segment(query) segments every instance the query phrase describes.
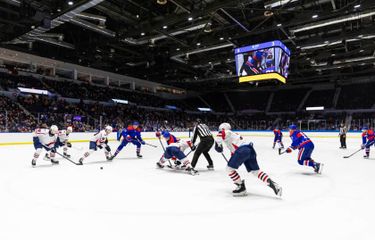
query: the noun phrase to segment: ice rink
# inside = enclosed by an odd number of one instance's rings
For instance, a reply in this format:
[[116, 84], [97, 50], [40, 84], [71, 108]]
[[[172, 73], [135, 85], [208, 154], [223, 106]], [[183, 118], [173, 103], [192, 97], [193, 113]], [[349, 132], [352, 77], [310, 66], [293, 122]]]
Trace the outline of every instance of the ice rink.
[[[311, 168], [297, 165], [297, 153], [279, 155], [272, 147], [272, 137], [245, 137], [253, 143], [258, 155], [258, 161], [261, 168], [283, 187], [283, 197], [279, 200], [271, 190], [241, 167], [240, 174], [246, 181], [248, 196], [233, 198], [231, 192], [235, 187], [225, 172], [226, 163], [221, 156], [212, 149], [216, 171], [206, 171], [206, 161], [202, 155], [197, 168], [201, 175], [193, 176], [180, 172], [167, 169], [156, 169], [155, 164], [162, 153], [162, 149], [144, 146], [142, 150], [143, 159], [135, 158], [135, 146], [127, 146], [113, 162], [106, 162], [102, 151], [98, 151], [88, 158], [83, 166], [76, 166], [60, 157], [60, 165], [53, 166], [40, 158], [35, 169], [30, 164], [34, 150], [32, 145], [0, 146], [1, 165], [0, 170], [0, 239], [6, 240], [17, 239], [131, 239], [278, 239], [298, 240], [303, 239], [375, 239], [374, 219], [375, 215], [375, 147], [371, 149], [370, 159], [364, 160], [361, 152], [349, 159], [342, 158], [359, 148], [360, 138], [348, 138], [348, 150], [340, 150], [338, 138], [312, 138], [315, 144], [314, 159], [325, 164], [323, 175], [316, 175]], [[72, 148], [70, 152], [76, 161], [84, 153]], [[88, 143], [75, 143], [74, 147], [88, 147]], [[113, 152], [117, 146], [118, 142], [110, 142]], [[287, 146], [290, 142], [289, 138], [284, 138]], [[157, 140], [148, 141], [159, 146]]]

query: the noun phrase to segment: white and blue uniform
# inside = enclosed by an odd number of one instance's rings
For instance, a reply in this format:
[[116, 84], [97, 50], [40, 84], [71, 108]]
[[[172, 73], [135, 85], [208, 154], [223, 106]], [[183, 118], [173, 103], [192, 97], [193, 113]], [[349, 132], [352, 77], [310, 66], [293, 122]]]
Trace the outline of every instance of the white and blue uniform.
[[45, 160], [49, 160], [53, 163], [57, 163], [59, 162], [54, 160], [56, 151], [58, 136], [58, 130], [57, 126], [51, 126], [51, 128], [50, 129], [44, 128], [39, 128], [34, 131], [33, 136], [33, 143], [35, 150], [35, 152], [32, 161], [32, 166], [36, 166], [36, 162], [40, 155], [44, 148], [47, 152], [47, 153], [45, 157]]
[[265, 183], [271, 188], [273, 189], [276, 195], [281, 196], [281, 188], [277, 186], [277, 184], [271, 180], [267, 173], [261, 171], [258, 165], [257, 159], [257, 155], [253, 147], [253, 143], [248, 143], [238, 134], [231, 131], [231, 127], [229, 123], [222, 123], [219, 127], [219, 132], [217, 136], [215, 146], [215, 150], [221, 153], [223, 152], [223, 142], [231, 152], [231, 157], [227, 164], [227, 171], [229, 176], [237, 187], [233, 192], [233, 196], [239, 196], [246, 195], [246, 189], [244, 181], [241, 178], [237, 171], [240, 166], [244, 164], [248, 172], [250, 172], [259, 179]]
[[108, 126], [105, 129], [98, 132], [90, 139], [89, 145], [89, 149], [85, 154], [84, 152], [84, 156], [79, 159], [79, 163], [82, 164], [84, 159], [86, 158], [95, 151], [97, 151], [98, 147], [100, 149], [104, 148], [104, 152], [107, 159], [108, 161], [109, 159], [111, 150], [107, 143], [108, 143], [108, 137], [112, 131], [112, 127]]

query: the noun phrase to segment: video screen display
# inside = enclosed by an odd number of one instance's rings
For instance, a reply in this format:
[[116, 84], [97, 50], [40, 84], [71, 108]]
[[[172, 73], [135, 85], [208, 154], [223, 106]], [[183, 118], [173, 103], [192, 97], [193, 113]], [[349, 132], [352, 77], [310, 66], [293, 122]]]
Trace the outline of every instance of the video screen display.
[[235, 49], [235, 56], [237, 76], [238, 76], [241, 82], [257, 81], [266, 80], [276, 79], [286, 84], [286, 79], [288, 76], [288, 72], [290, 60], [290, 51], [282, 42], [278, 41], [271, 41], [273, 42], [268, 42], [244, 47]]

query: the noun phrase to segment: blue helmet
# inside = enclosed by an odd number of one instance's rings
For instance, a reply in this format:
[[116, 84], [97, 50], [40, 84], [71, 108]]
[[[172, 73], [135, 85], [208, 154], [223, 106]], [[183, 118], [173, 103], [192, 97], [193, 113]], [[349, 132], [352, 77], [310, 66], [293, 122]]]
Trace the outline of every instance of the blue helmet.
[[368, 127], [367, 126], [363, 126], [362, 131], [364, 131], [368, 130]]
[[162, 136], [165, 138], [169, 138], [171, 134], [170, 135], [169, 131], [165, 130], [163, 131], [162, 132]]
[[298, 129], [296, 128], [298, 127], [294, 124], [293, 124], [289, 126], [289, 129], [294, 130]]
[[134, 125], [139, 126], [140, 125], [138, 121], [135, 121], [131, 124]]

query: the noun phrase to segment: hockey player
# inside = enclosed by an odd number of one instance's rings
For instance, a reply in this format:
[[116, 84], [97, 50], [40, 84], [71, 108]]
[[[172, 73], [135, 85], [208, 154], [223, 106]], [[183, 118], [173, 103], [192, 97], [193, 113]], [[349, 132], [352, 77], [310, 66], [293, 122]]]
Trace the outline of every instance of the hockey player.
[[33, 140], [33, 144], [36, 151], [35, 150], [34, 156], [32, 160], [32, 166], [34, 167], [36, 164], [36, 162], [40, 155], [44, 148], [47, 152], [47, 153], [43, 160], [50, 160], [52, 164], [56, 164], [60, 163], [55, 159], [56, 148], [56, 144], [58, 135], [58, 128], [56, 125], [52, 125], [49, 129], [47, 128], [39, 128], [34, 131]]
[[63, 154], [64, 156], [69, 158], [71, 157], [68, 153], [68, 147], [71, 148], [72, 146], [72, 145], [69, 141], [69, 134], [73, 132], [73, 128], [70, 126], [65, 130], [60, 130], [58, 134], [58, 145], [59, 147], [63, 147]]
[[294, 150], [298, 149], [299, 150], [298, 157], [298, 163], [301, 165], [312, 167], [316, 173], [321, 174], [323, 166], [323, 164], [321, 163], [315, 162], [311, 157], [311, 155], [314, 149], [314, 145], [312, 141], [302, 132], [298, 130], [297, 129], [296, 125], [293, 124], [289, 126], [289, 131], [292, 142], [291, 146], [287, 148], [286, 152], [291, 154], [292, 150]]
[[365, 154], [363, 157], [366, 159], [370, 158], [369, 157], [370, 152], [370, 148], [375, 142], [375, 137], [374, 130], [370, 129], [369, 129], [366, 127], [365, 126], [362, 130], [362, 143], [361, 148], [365, 150]]
[[109, 146], [108, 145], [108, 137], [112, 132], [113, 130], [111, 126], [106, 126], [104, 130], [102, 130], [94, 135], [91, 139], [89, 145], [89, 151], [83, 154], [85, 155], [79, 159], [79, 164], [83, 164], [84, 159], [86, 158], [95, 151], [97, 151], [97, 148], [101, 149], [104, 148], [104, 152], [107, 160], [111, 160], [110, 158], [111, 150]]
[[282, 142], [282, 139], [283, 135], [281, 131], [277, 126], [273, 131], [274, 135], [275, 135], [274, 137], [273, 150], [275, 147], [276, 143], [278, 143], [279, 148], [282, 149], [284, 148], [284, 146]]
[[183, 168], [187, 171], [192, 175], [196, 175], [198, 172], [192, 167], [190, 162], [186, 157], [184, 153], [185, 150], [190, 147], [193, 152], [195, 150], [195, 146], [190, 143], [192, 142], [188, 141], [184, 141], [177, 138], [166, 130], [161, 133], [157, 131], [156, 135], [159, 139], [160, 138], [161, 134], [167, 143], [167, 146], [163, 155], [157, 164], [157, 167], [161, 168], [165, 168], [164, 167], [165, 162], [171, 159], [175, 159], [175, 167], [183, 169]]
[[141, 145], [144, 145], [145, 143], [142, 138], [141, 135], [141, 130], [139, 127], [139, 122], [136, 121], [132, 123], [134, 124], [128, 126], [127, 129], [123, 129], [118, 135], [116, 140], [121, 141], [121, 143], [118, 147], [114, 154], [109, 160], [113, 160], [125, 146], [129, 143], [136, 145], [136, 154], [138, 158], [142, 158], [143, 157], [140, 153], [141, 149]]
[[231, 131], [231, 127], [229, 123], [222, 123], [219, 127], [219, 133], [218, 133], [215, 145], [215, 150], [220, 153], [224, 152], [223, 151], [223, 141], [231, 153], [231, 157], [228, 162], [227, 167], [227, 171], [229, 176], [237, 187], [233, 192], [233, 196], [243, 196], [247, 194], [244, 180], [241, 180], [241, 178], [237, 171], [240, 166], [244, 164], [248, 172], [251, 172], [254, 176], [258, 178], [269, 186], [274, 192], [278, 196], [282, 196], [282, 188], [277, 185], [268, 175], [259, 168], [257, 161], [257, 156], [252, 143], [246, 143], [240, 135]]

